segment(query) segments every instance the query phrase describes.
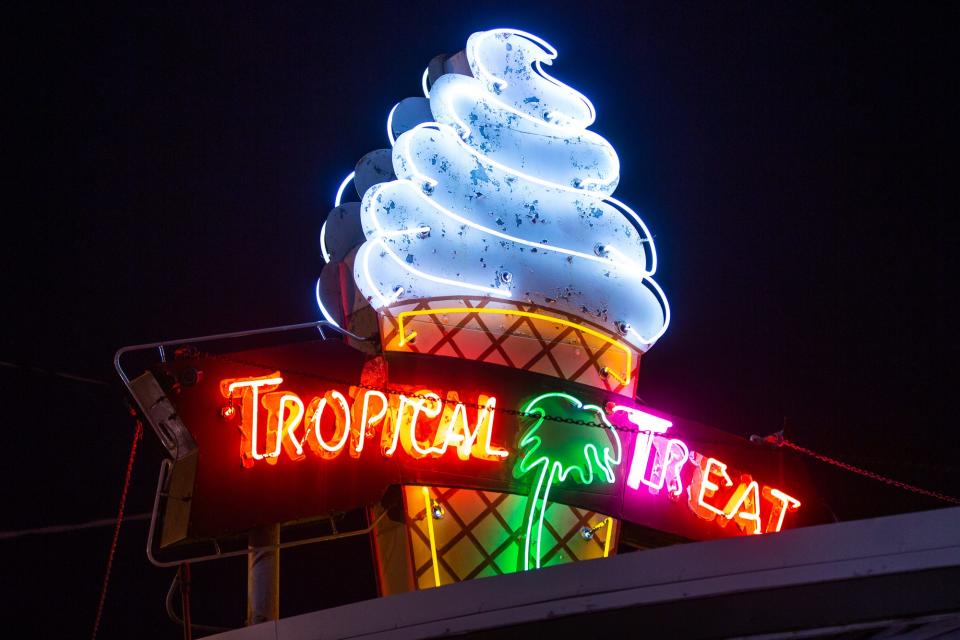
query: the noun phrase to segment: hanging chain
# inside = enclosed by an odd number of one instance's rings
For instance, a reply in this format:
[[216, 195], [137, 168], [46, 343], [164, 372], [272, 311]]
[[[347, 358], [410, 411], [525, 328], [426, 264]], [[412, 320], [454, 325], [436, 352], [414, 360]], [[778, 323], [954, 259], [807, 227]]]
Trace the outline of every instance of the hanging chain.
[[778, 439], [780, 445], [841, 469], [896, 488], [950, 503], [960, 505], [960, 500], [952, 496], [938, 492], [925, 489], [899, 481], [825, 455], [816, 452], [781, 437]]

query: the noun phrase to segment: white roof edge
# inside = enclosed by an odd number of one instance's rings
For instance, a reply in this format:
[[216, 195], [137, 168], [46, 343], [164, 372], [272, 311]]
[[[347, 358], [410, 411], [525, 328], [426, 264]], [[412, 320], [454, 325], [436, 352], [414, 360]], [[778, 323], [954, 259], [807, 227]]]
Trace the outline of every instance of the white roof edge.
[[310, 640], [324, 638], [417, 638], [470, 632], [561, 616], [739, 592], [951, 567], [960, 567], [960, 507], [789, 530], [778, 534], [699, 542], [625, 554], [607, 559], [567, 564], [524, 573], [486, 578], [429, 590], [376, 599], [309, 613], [213, 636], [220, 640]]

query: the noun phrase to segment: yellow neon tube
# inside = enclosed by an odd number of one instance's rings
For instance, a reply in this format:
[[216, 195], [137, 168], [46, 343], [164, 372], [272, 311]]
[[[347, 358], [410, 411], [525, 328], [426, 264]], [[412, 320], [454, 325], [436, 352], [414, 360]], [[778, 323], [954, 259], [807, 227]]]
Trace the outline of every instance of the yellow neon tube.
[[445, 313], [481, 313], [503, 315], [514, 315], [544, 320], [575, 328], [604, 341], [622, 350], [626, 357], [626, 372], [623, 378], [608, 368], [608, 373], [623, 385], [628, 385], [632, 370], [632, 352], [625, 344], [588, 327], [571, 321], [539, 313], [517, 310], [493, 308], [494, 309], [461, 307], [462, 308], [447, 308], [424, 310], [403, 311], [398, 316], [399, 346], [403, 346], [417, 335], [415, 331], [407, 336], [404, 331], [404, 318], [425, 315], [433, 315]]
[[428, 488], [424, 486], [422, 489], [422, 494], [424, 499], [425, 511], [427, 517], [428, 533], [429, 537], [433, 571], [436, 587], [440, 587], [440, 581], [435, 537], [433, 521], [433, 515], [429, 492]]
[[609, 555], [610, 546], [612, 534], [612, 518], [608, 517], [605, 522], [606, 534], [604, 545], [603, 556], [606, 559]]

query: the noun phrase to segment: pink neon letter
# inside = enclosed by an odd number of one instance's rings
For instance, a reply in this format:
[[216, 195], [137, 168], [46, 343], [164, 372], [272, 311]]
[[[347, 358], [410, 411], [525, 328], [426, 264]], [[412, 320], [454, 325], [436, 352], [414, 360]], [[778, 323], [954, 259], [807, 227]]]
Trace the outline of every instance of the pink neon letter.
[[608, 404], [609, 413], [625, 412], [629, 421], [637, 427], [638, 431], [635, 442], [634, 454], [628, 474], [627, 485], [633, 489], [639, 489], [640, 483], [645, 475], [651, 447], [653, 443], [653, 433], [664, 433], [672, 426], [671, 422], [636, 409], [620, 405], [610, 408]]

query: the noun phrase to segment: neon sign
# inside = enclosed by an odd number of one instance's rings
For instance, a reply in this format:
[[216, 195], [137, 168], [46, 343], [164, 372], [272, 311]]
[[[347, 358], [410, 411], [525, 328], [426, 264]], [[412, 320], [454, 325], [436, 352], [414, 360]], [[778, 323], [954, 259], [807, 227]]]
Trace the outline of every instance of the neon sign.
[[[390, 486], [449, 487], [526, 497], [523, 544], [524, 569], [553, 561], [542, 556], [551, 500], [607, 518], [604, 555], [608, 554], [614, 518], [637, 522], [692, 539], [781, 531], [788, 515], [800, 508], [800, 500], [733, 467], [746, 462], [733, 448], [698, 453], [707, 426], [672, 422], [631, 406], [641, 355], [666, 332], [671, 307], [655, 279], [658, 259], [651, 232], [635, 211], [612, 196], [620, 180], [620, 162], [612, 145], [590, 129], [597, 114], [589, 99], [546, 73], [558, 52], [538, 36], [510, 28], [473, 33], [462, 52], [428, 68], [422, 75], [423, 95], [398, 101], [385, 118], [389, 148], [370, 151], [340, 183], [318, 240], [327, 266], [314, 291], [321, 314], [333, 326], [342, 321], [352, 341], [307, 340], [293, 348], [246, 349], [238, 360], [197, 357], [208, 381], [178, 387], [177, 416], [200, 427], [192, 435], [204, 454], [177, 468], [183, 486], [195, 481], [189, 504], [191, 535], [210, 536], [375, 504]], [[772, 452], [759, 452], [746, 463], [760, 477], [771, 477]], [[439, 585], [433, 519], [427, 521], [435, 581]], [[183, 362], [160, 360], [172, 380]], [[153, 386], [144, 382], [144, 395], [153, 402]], [[333, 383], [316, 389], [316, 378]]]
[[[664, 435], [672, 426], [672, 422], [636, 409], [610, 403], [606, 410], [612, 415], [623, 413], [638, 430], [626, 484], [629, 490], [642, 491], [644, 487], [650, 494], [657, 495], [665, 489], [670, 500], [678, 502], [684, 491], [683, 473], [689, 462], [692, 470], [687, 488], [687, 506], [700, 519], [714, 522], [721, 527], [727, 527], [732, 521], [745, 534], [757, 534], [781, 531], [787, 513], [799, 509], [801, 501], [772, 486], [762, 486], [748, 474], [741, 474], [737, 483], [733, 481], [725, 463], [713, 457], [708, 457], [689, 449], [686, 443], [676, 438], [668, 438]], [[762, 516], [762, 509], [767, 511], [766, 522]]]
[[[543, 529], [552, 491], [559, 486], [621, 483], [624, 499], [630, 502], [646, 496], [663, 496], [671, 503], [686, 507], [699, 519], [725, 530], [732, 524], [739, 534], [757, 534], [781, 531], [787, 515], [802, 506], [799, 500], [776, 487], [762, 484], [748, 474], [732, 471], [724, 461], [692, 450], [685, 441], [670, 435], [673, 422], [632, 407], [611, 402], [602, 407], [563, 392], [545, 392], [526, 402], [514, 423], [496, 420], [498, 398], [487, 393], [473, 394], [466, 403], [458, 391], [447, 390], [443, 395], [425, 387], [405, 385], [383, 390], [352, 386], [344, 392], [332, 388], [307, 398], [284, 388], [284, 377], [279, 371], [268, 375], [221, 380], [220, 395], [234, 407], [239, 403], [241, 459], [247, 469], [260, 460], [274, 466], [282, 458], [297, 462], [309, 458], [332, 461], [347, 452], [348, 457], [359, 459], [370, 441], [382, 459], [393, 459], [400, 450], [407, 460], [438, 459], [450, 462], [475, 460], [493, 462], [509, 459], [514, 441], [517, 455], [511, 474], [528, 493], [523, 567], [540, 567]], [[628, 426], [633, 443], [625, 452], [619, 431]], [[628, 463], [619, 475], [616, 467]]]
[[[532, 425], [526, 430], [518, 446], [526, 452], [513, 471], [519, 478], [534, 470], [538, 470], [535, 488], [530, 497], [524, 542], [524, 570], [530, 568], [533, 527], [536, 520], [535, 551], [533, 557], [535, 567], [540, 568], [544, 519], [553, 482], [562, 483], [570, 476], [579, 484], [588, 485], [597, 480], [611, 484], [615, 482], [614, 466], [621, 464], [622, 449], [619, 437], [601, 408], [595, 405], [586, 405], [572, 395], [554, 392], [540, 395], [529, 402], [523, 409], [524, 414], [536, 416]], [[598, 428], [582, 427], [572, 434], [559, 423], [543, 424], [547, 415], [579, 418], [586, 424], [594, 423]]]
[[[619, 429], [630, 425], [633, 444], [623, 482], [625, 499], [642, 495], [665, 495], [670, 502], [685, 505], [699, 519], [726, 529], [731, 523], [743, 534], [757, 534], [781, 531], [787, 514], [800, 508], [800, 501], [776, 487], [761, 484], [749, 474], [732, 472], [724, 461], [692, 450], [682, 439], [668, 436], [673, 422], [638, 409], [610, 402], [604, 407], [586, 403], [566, 392], [549, 392], [538, 395], [523, 406], [518, 423], [526, 425], [517, 437], [518, 460], [513, 468], [513, 478], [529, 482], [524, 559], [525, 568], [540, 567], [543, 527], [551, 491], [569, 480], [581, 485], [617, 483], [616, 468], [625, 460]], [[332, 461], [347, 451], [350, 458], [360, 458], [368, 441], [375, 441], [381, 458], [392, 459], [401, 449], [408, 460], [432, 459], [502, 461], [510, 457], [509, 435], [496, 436], [497, 396], [476, 393], [476, 402], [463, 402], [458, 391], [447, 391], [443, 396], [427, 388], [406, 385], [385, 391], [352, 386], [344, 393], [333, 388], [314, 396], [307, 402], [296, 393], [281, 388], [285, 380], [280, 372], [262, 376], [223, 379], [219, 391], [232, 407], [240, 403], [241, 460], [248, 469], [259, 460], [274, 465], [282, 458], [300, 462], [309, 456]]]
[[[277, 390], [283, 382], [281, 373], [264, 376], [221, 380], [220, 394], [232, 403], [239, 399], [241, 407], [241, 457], [244, 467], [251, 467], [259, 459], [275, 465], [283, 452], [290, 460], [299, 461], [306, 459], [304, 444], [315, 456], [325, 460], [335, 459], [347, 448], [351, 457], [360, 458], [366, 441], [376, 439], [376, 427], [380, 427], [380, 454], [391, 459], [400, 448], [413, 459], [445, 457], [450, 449], [461, 460], [477, 459], [492, 461], [504, 460], [509, 454], [507, 450], [492, 443], [497, 397], [480, 394], [475, 408], [470, 411], [455, 391], [449, 391], [444, 399], [429, 389], [404, 389], [388, 395], [381, 391], [352, 386], [346, 395], [337, 390], [329, 390], [305, 403], [295, 392]], [[266, 411], [266, 421], [262, 421], [261, 408]]]
[[[729, 474], [727, 465], [717, 459], [692, 452], [684, 441], [665, 435], [673, 425], [669, 421], [634, 408], [611, 403], [604, 408], [588, 404], [567, 393], [554, 392], [539, 395], [524, 406], [522, 414], [534, 420], [521, 436], [518, 447], [524, 453], [514, 467], [514, 475], [519, 479], [534, 471], [528, 502], [524, 547], [524, 568], [540, 567], [544, 520], [552, 488], [571, 479], [577, 484], [589, 485], [595, 482], [613, 484], [616, 480], [615, 469], [623, 459], [620, 436], [608, 417], [623, 416], [636, 428], [633, 453], [626, 475], [624, 495], [642, 491], [655, 495], [663, 493], [674, 503], [680, 503], [686, 487], [689, 499], [682, 501], [700, 519], [711, 521], [724, 528], [733, 522], [745, 535], [781, 531], [786, 513], [800, 508], [800, 501], [773, 487], [761, 485], [749, 475], [743, 474], [735, 485]], [[693, 468], [685, 487], [685, 466], [692, 462]], [[549, 417], [561, 420], [545, 424]], [[762, 518], [762, 510], [768, 514], [765, 522]]]

